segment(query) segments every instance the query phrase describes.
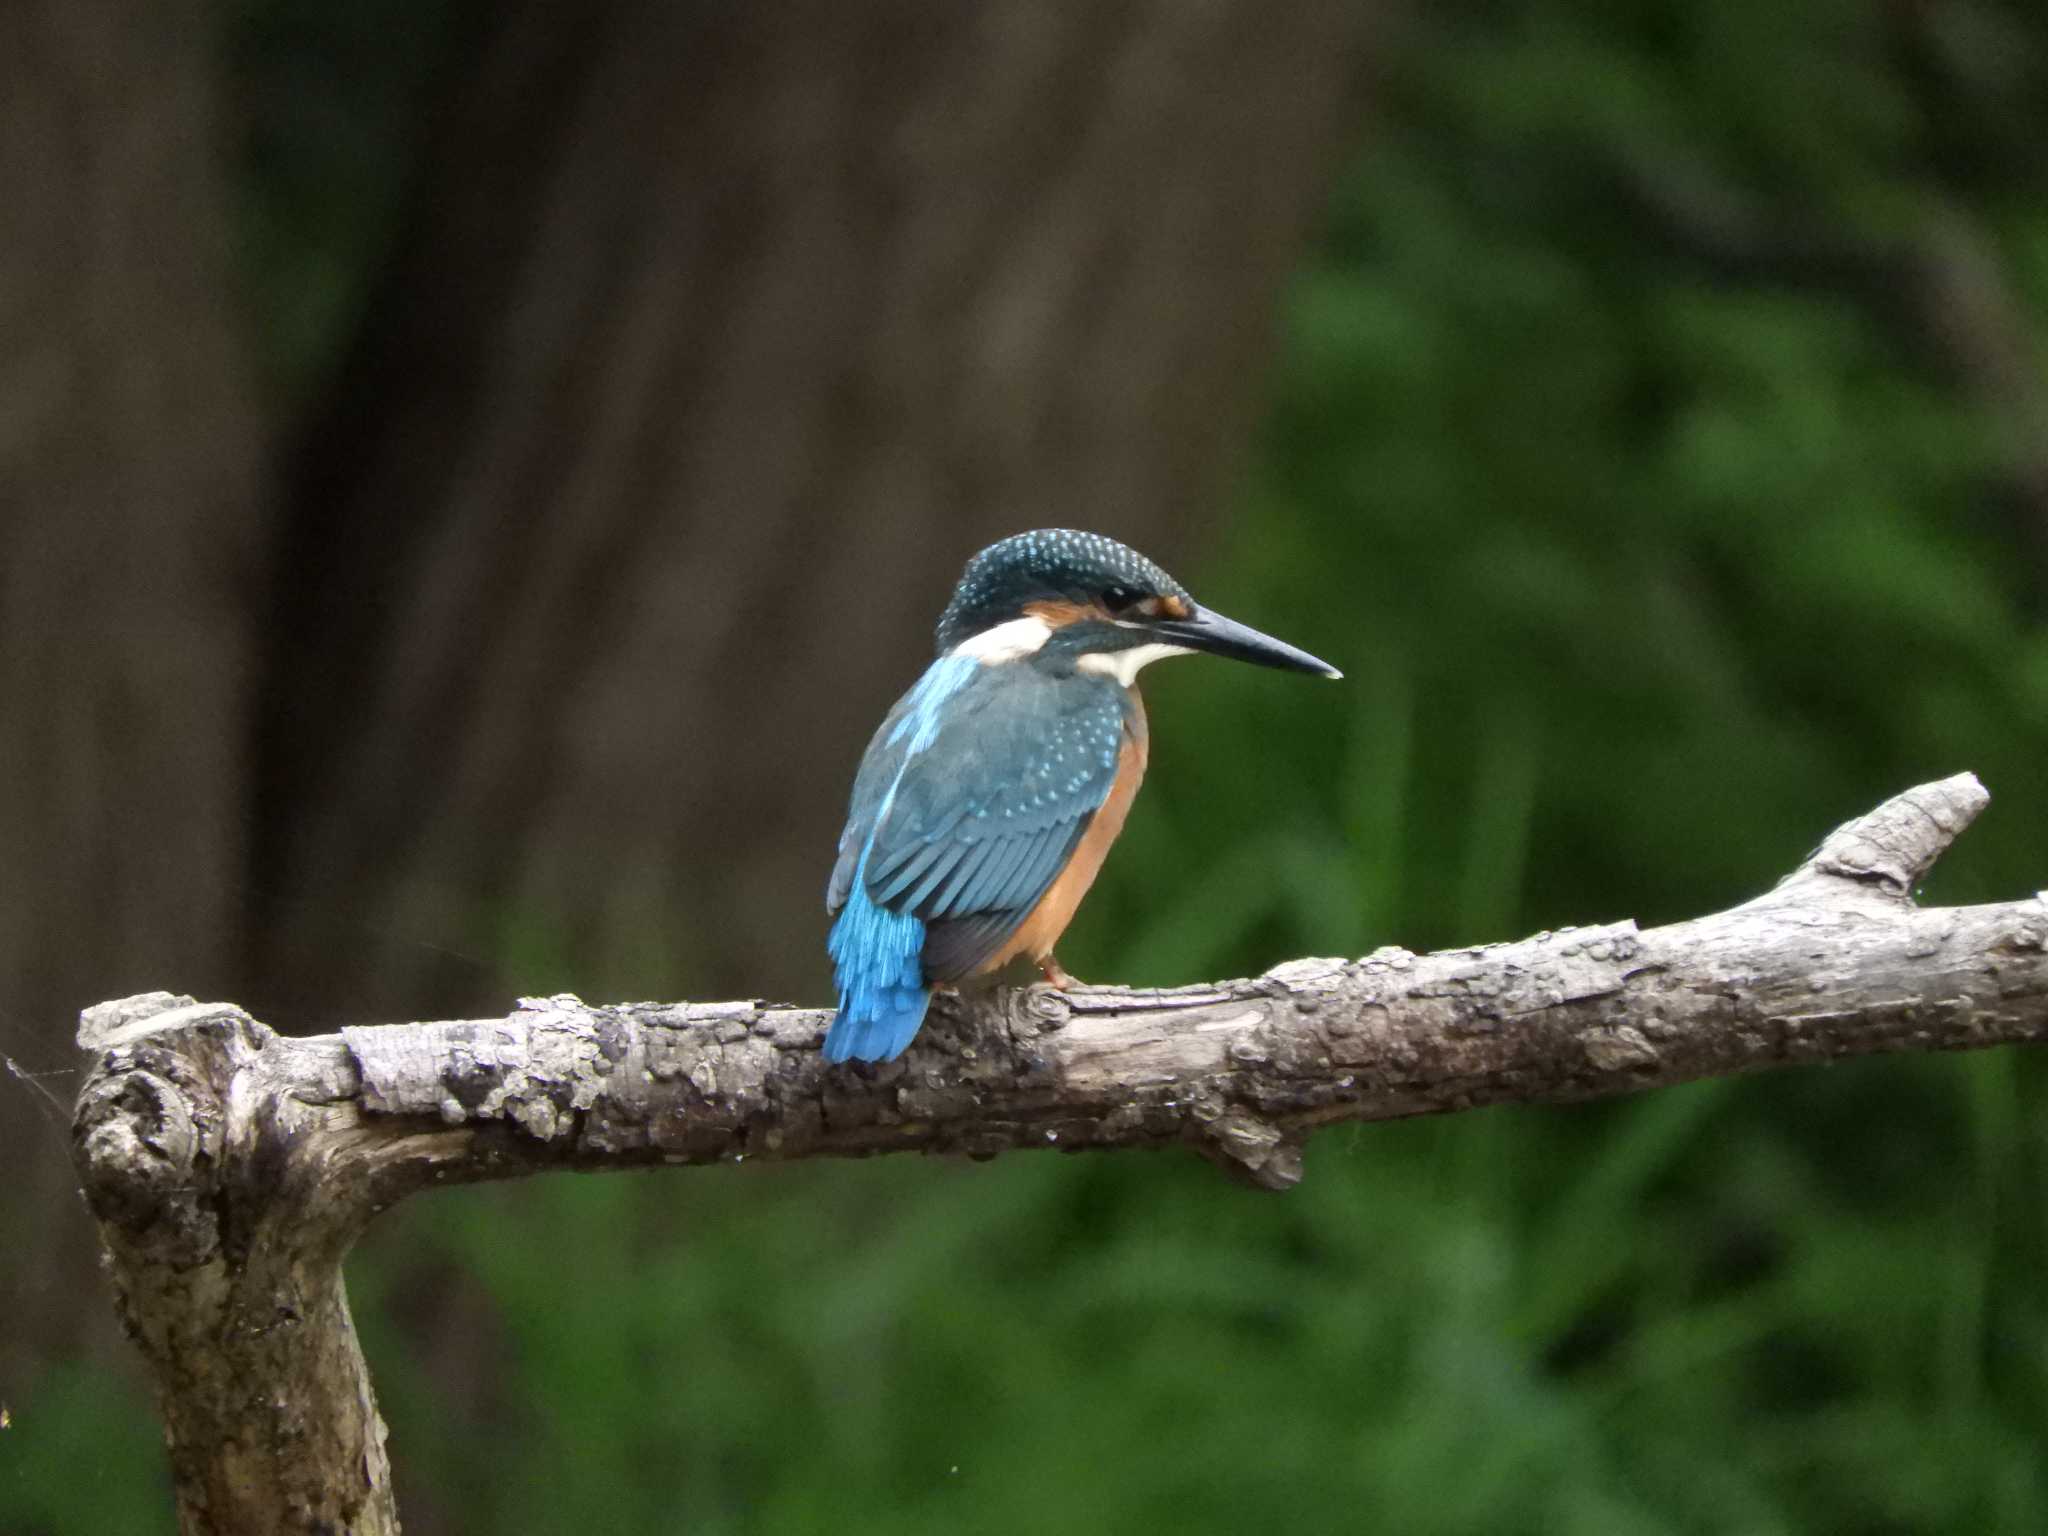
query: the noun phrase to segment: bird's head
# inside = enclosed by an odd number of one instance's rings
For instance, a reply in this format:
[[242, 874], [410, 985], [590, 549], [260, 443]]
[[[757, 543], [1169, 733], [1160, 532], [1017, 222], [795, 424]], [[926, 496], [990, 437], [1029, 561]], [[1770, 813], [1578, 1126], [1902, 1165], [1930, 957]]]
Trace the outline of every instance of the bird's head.
[[1105, 673], [1128, 685], [1144, 665], [1168, 655], [1206, 652], [1273, 667], [1339, 678], [1338, 670], [1306, 652], [1200, 606], [1180, 583], [1147, 557], [1103, 535], [1064, 529], [1044, 529], [1014, 535], [986, 548], [971, 559], [937, 627], [939, 653], [970, 655], [990, 664], [1030, 656], [1069, 659], [1078, 670]]

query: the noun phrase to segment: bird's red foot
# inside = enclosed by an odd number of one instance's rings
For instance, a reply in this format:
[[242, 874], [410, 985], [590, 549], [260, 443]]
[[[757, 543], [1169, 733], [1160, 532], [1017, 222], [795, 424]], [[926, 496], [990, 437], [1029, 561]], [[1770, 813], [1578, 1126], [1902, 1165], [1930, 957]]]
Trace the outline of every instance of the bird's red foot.
[[1053, 955], [1049, 954], [1038, 960], [1038, 965], [1047, 984], [1056, 989], [1064, 992], [1082, 984], [1061, 965]]

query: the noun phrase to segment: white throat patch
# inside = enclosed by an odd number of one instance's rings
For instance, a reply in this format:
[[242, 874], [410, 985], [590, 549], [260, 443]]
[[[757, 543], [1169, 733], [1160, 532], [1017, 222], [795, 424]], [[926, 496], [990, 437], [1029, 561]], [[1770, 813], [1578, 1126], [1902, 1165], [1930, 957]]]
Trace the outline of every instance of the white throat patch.
[[1138, 673], [1152, 662], [1172, 656], [1194, 654], [1193, 648], [1161, 642], [1154, 642], [1122, 650], [1083, 655], [1075, 663], [1077, 670], [1111, 677], [1127, 688], [1132, 685]]
[[960, 642], [949, 654], [953, 656], [971, 658], [985, 666], [1017, 660], [1035, 653], [1045, 644], [1053, 631], [1044, 619], [1033, 614], [1003, 623]]

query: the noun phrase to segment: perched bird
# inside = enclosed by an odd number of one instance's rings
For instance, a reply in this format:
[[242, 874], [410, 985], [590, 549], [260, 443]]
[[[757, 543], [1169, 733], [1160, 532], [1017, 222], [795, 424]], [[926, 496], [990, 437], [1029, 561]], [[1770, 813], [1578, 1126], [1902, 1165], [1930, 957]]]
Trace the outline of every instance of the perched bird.
[[823, 1047], [828, 1061], [895, 1059], [921, 1027], [933, 988], [993, 972], [1020, 955], [1035, 963], [1055, 987], [1072, 984], [1052, 952], [1121, 829], [1145, 769], [1149, 734], [1135, 679], [1143, 667], [1164, 657], [1201, 651], [1336, 678], [1335, 667], [1201, 606], [1157, 564], [1114, 540], [1087, 532], [1051, 529], [1017, 534], [972, 558], [936, 627], [937, 658], [885, 718], [860, 763], [827, 894], [839, 1005]]

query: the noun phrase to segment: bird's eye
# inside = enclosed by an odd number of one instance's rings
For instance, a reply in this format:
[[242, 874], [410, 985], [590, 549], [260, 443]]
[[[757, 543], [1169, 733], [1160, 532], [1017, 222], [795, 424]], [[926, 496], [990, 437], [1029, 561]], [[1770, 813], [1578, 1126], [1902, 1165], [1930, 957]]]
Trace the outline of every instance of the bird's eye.
[[1131, 607], [1143, 599], [1144, 594], [1134, 587], [1119, 584], [1107, 588], [1103, 594], [1104, 605], [1113, 613], [1119, 613]]

